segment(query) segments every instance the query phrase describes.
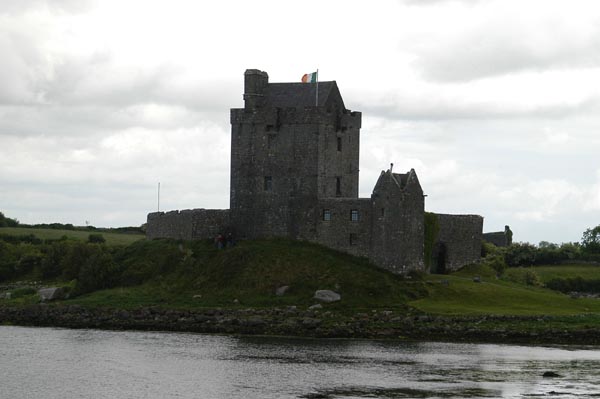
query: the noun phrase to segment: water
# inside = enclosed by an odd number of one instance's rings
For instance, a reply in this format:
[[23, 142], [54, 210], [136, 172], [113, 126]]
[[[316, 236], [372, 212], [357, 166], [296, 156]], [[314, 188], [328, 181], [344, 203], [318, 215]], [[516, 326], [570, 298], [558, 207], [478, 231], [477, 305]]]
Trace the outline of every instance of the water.
[[[178, 333], [142, 332], [125, 332], [14, 327], [0, 327], [0, 398], [7, 398], [247, 398], [287, 398], [310, 397], [341, 398], [404, 398], [408, 397], [429, 398], [501, 397], [512, 398], [532, 398], [550, 395], [554, 398], [591, 397], [600, 396], [600, 350], [589, 348], [557, 348], [498, 345], [330, 340], [331, 341], [253, 337], [246, 338]], [[543, 378], [542, 374], [550, 369], [562, 376], [558, 378]]]

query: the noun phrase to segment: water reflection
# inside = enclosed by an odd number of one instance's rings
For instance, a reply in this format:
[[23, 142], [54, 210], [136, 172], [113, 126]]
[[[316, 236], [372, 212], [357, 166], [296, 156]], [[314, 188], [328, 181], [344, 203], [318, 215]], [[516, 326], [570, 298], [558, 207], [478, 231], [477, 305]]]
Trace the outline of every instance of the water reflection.
[[[153, 332], [120, 332], [88, 330], [42, 329], [0, 326], [0, 398], [27, 398], [38, 396], [49, 398], [162, 398], [166, 397], [189, 398], [363, 398], [370, 397], [399, 398], [416, 397], [427, 398], [496, 397], [519, 398], [552, 395], [556, 398], [600, 396], [600, 351], [590, 348], [555, 348], [502, 345], [484, 345], [336, 340], [320, 341], [316, 340], [255, 337], [235, 337]], [[549, 370], [559, 373], [560, 378], [542, 378], [543, 373]]]

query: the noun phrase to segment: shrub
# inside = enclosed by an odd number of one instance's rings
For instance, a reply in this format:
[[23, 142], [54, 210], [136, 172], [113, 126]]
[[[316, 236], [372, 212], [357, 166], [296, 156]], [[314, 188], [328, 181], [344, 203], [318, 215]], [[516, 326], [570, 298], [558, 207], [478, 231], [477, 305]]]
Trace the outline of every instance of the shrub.
[[68, 251], [68, 243], [65, 241], [55, 241], [49, 245], [44, 248], [45, 256], [41, 263], [41, 267], [42, 277], [46, 279], [58, 277], [62, 273], [61, 266], [61, 261], [66, 255]]
[[30, 287], [22, 287], [24, 288], [19, 288], [12, 291], [11, 294], [11, 298], [13, 299], [31, 295], [36, 294], [37, 292], [34, 288]]
[[488, 255], [484, 260], [484, 264], [489, 266], [496, 271], [497, 275], [500, 276], [504, 273], [506, 266], [506, 262], [505, 264], [504, 258], [501, 254], [498, 254], [494, 255]]
[[90, 245], [86, 243], [78, 242], [73, 242], [68, 248], [67, 252], [60, 262], [60, 268], [62, 272], [62, 277], [67, 280], [72, 280], [78, 278], [81, 268], [93, 254], [101, 252], [101, 249], [96, 245]]
[[525, 274], [524, 276], [525, 284], [531, 286], [540, 286], [542, 285], [538, 275], [532, 270], [528, 270]]
[[505, 261], [508, 266], [525, 266], [532, 265], [536, 262], [537, 249], [535, 246], [528, 243], [515, 243], [506, 248], [505, 257]]
[[16, 272], [18, 274], [26, 274], [38, 267], [41, 266], [43, 258], [40, 253], [27, 253], [19, 260]]
[[565, 293], [574, 292], [596, 293], [600, 293], [600, 280], [586, 280], [579, 276], [574, 278], [556, 278], [551, 280], [546, 283], [546, 286], [551, 289]]
[[92, 255], [82, 266], [80, 270], [75, 291], [78, 294], [88, 293], [100, 289], [112, 288], [116, 283], [118, 279], [118, 268], [109, 253], [99, 252]]
[[102, 234], [90, 234], [88, 237], [88, 242], [91, 243], [96, 243], [101, 244], [106, 242], [106, 241]]

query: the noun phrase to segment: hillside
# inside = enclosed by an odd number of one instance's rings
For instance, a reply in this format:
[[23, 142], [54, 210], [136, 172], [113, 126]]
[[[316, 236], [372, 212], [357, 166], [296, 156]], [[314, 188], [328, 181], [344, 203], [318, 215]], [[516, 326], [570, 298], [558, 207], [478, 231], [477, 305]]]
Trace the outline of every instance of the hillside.
[[[71, 327], [107, 328], [160, 329], [184, 331], [262, 334], [283, 334], [337, 337], [406, 337], [435, 339], [531, 342], [598, 342], [600, 334], [593, 326], [597, 325], [600, 301], [594, 298], [574, 298], [556, 291], [519, 282], [511, 268], [501, 279], [486, 265], [473, 265], [451, 275], [424, 275], [398, 276], [374, 266], [365, 259], [354, 257], [316, 244], [279, 239], [240, 242], [234, 247], [219, 250], [209, 241], [139, 240], [127, 246], [111, 246], [66, 240], [37, 245], [29, 244], [7, 244], [0, 240], [0, 271], [7, 268], [18, 274], [0, 284], [0, 297], [9, 292], [12, 298], [0, 300], [0, 322]], [[70, 298], [53, 302], [48, 306], [40, 306], [36, 290], [41, 286], [62, 286], [69, 292]], [[328, 289], [341, 293], [342, 301], [322, 304], [320, 309], [309, 308], [319, 302], [312, 297], [317, 289]], [[571, 275], [568, 269], [583, 270], [586, 277], [594, 276], [594, 271], [582, 266], [553, 266], [551, 276]], [[275, 291], [284, 285], [290, 288], [279, 297]]]

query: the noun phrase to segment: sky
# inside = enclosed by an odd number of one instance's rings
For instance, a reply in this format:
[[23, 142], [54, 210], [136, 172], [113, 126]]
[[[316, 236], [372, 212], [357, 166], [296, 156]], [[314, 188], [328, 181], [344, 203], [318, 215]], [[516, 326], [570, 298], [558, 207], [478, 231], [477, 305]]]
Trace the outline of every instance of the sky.
[[243, 108], [243, 74], [246, 69], [267, 70], [271, 82], [298, 82], [303, 74], [319, 69], [319, 81], [336, 80], [348, 110], [362, 111], [360, 197], [369, 197], [380, 172], [393, 163], [398, 174], [415, 168], [426, 196], [428, 212], [484, 215], [484, 231], [498, 231], [510, 224], [516, 242], [579, 242], [583, 231], [600, 223], [600, 2], [579, 0], [453, 0], [305, 1], [301, 2], [268, 1], [40, 0], [1, 0], [0, 5], [0, 211], [24, 223], [68, 223], [103, 227], [140, 226], [157, 207], [157, 185], [161, 184], [160, 209], [229, 208], [230, 108]]

